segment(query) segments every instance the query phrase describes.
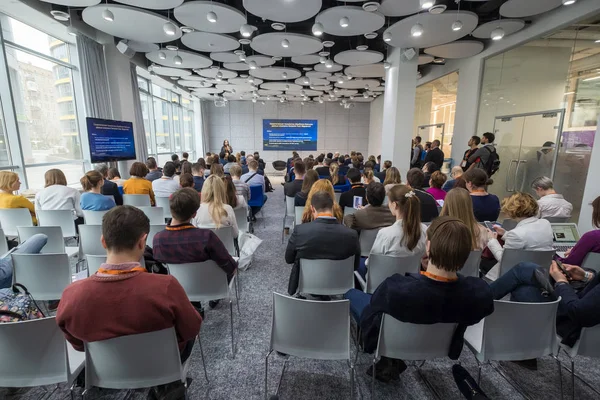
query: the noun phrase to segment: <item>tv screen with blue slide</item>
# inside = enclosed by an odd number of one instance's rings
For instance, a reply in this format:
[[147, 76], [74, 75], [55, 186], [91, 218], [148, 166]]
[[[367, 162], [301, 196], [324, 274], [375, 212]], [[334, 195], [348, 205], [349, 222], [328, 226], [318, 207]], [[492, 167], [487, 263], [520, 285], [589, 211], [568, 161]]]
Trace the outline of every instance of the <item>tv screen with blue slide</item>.
[[268, 119], [263, 119], [263, 150], [317, 151], [318, 124], [317, 120]]
[[133, 126], [132, 122], [120, 121], [92, 118], [86, 118], [91, 157], [91, 163], [98, 163], [114, 161], [135, 160], [136, 156], [134, 140]]

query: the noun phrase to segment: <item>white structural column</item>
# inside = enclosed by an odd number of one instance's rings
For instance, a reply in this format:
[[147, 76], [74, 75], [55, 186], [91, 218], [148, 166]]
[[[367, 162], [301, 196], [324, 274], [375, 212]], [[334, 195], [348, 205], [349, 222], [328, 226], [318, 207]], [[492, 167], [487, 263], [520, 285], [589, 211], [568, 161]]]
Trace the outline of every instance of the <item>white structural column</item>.
[[410, 166], [410, 152], [415, 109], [415, 103], [417, 80], [417, 71], [418, 59], [416, 55], [409, 61], [402, 55], [406, 49], [393, 48], [390, 52], [387, 60], [391, 65], [387, 72], [384, 98], [381, 148], [382, 162], [389, 159], [399, 170], [404, 178]]
[[581, 205], [580, 217], [578, 222], [579, 232], [587, 232], [596, 228], [592, 225], [592, 214], [593, 210], [591, 204], [600, 194], [600, 181], [598, 177], [597, 171], [600, 171], [600, 140], [597, 139], [600, 138], [600, 118], [599, 116], [597, 127], [594, 145], [593, 145], [587, 178]]

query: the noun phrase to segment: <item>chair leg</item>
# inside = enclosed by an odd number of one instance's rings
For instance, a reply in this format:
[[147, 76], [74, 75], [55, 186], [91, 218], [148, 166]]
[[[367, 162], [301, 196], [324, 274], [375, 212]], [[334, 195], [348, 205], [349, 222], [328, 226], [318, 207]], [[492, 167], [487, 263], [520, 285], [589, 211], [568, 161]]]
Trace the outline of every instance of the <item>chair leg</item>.
[[207, 371], [205, 363], [205, 357], [203, 351], [200, 334], [198, 334], [198, 340], [201, 353], [202, 360], [204, 372], [207, 383], [209, 383], [208, 374], [207, 376]]
[[238, 276], [235, 277], [236, 281], [236, 304], [239, 317], [241, 318], [241, 314], [239, 306], [239, 295], [238, 280]]
[[575, 359], [571, 358], [571, 374], [572, 392], [572, 399], [575, 400], [576, 393], [575, 380], [575, 367], [574, 360]]
[[350, 372], [350, 376], [351, 394], [350, 399], [353, 400], [354, 398], [354, 376], [355, 372], [354, 365], [349, 359]]
[[481, 385], [481, 374], [482, 364], [478, 362], [478, 370], [477, 383], [480, 387]]
[[233, 321], [233, 304], [231, 299], [229, 300], [230, 312], [230, 316], [231, 336], [231, 340], [232, 354], [232, 358], [235, 358], [234, 343]]
[[372, 375], [371, 394], [371, 399], [374, 399], [375, 384], [376, 374], [376, 357], [373, 357], [372, 364]]
[[268, 400], [268, 359], [272, 352], [272, 349], [267, 355], [265, 358], [265, 373], [264, 382], [265, 396], [265, 400]]

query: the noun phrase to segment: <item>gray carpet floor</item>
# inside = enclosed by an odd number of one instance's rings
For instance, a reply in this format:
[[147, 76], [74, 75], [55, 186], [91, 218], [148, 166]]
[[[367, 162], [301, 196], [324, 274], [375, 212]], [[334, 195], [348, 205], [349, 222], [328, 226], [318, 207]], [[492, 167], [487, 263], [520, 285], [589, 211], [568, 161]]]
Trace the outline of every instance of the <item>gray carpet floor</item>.
[[[264, 399], [264, 358], [269, 348], [271, 321], [272, 292], [286, 293], [290, 267], [283, 258], [287, 238], [281, 243], [282, 219], [285, 207], [280, 177], [271, 178], [276, 191], [271, 193], [257, 224], [255, 234], [264, 241], [255, 255], [253, 267], [241, 273], [240, 316], [234, 306], [235, 358], [231, 354], [228, 306], [223, 302], [213, 310], [207, 310], [206, 319], [202, 327], [203, 346], [209, 381], [204, 378], [201, 355], [197, 344], [192, 354], [189, 376], [192, 380], [188, 393], [189, 399]], [[337, 361], [316, 361], [291, 357], [282, 380], [279, 392], [280, 399], [333, 400], [350, 398], [350, 383], [347, 363]], [[500, 363], [505, 374], [523, 388], [530, 399], [560, 399], [557, 363], [550, 357], [539, 360], [538, 371], [530, 371], [512, 363]], [[379, 399], [428, 399], [434, 397], [414, 368], [409, 368], [396, 382], [385, 384], [377, 382], [375, 397]], [[425, 363], [422, 369], [425, 376], [444, 399], [458, 399], [462, 398], [454, 383], [451, 373], [452, 361], [447, 358]], [[482, 375], [482, 386], [491, 399], [524, 399], [510, 383], [490, 366], [485, 366]], [[40, 388], [0, 389], [0, 399], [40, 399], [44, 397], [54, 400], [70, 398], [68, 389], [61, 385], [58, 389], [50, 388], [48, 394]], [[356, 368], [355, 398], [370, 399], [370, 378], [364, 373], [372, 361], [368, 354], [360, 354]], [[577, 358], [576, 368], [581, 376], [595, 387], [600, 388], [600, 369], [597, 359]], [[275, 394], [284, 362], [283, 358], [275, 355], [270, 358], [269, 379], [269, 394]], [[121, 400], [128, 394], [123, 391], [92, 389], [87, 399]], [[471, 352], [465, 346], [459, 362], [476, 377], [477, 364]], [[576, 379], [577, 399], [591, 399], [600, 397]], [[563, 369], [563, 382], [566, 398], [571, 396], [570, 374]], [[138, 390], [130, 398], [140, 400], [147, 398], [147, 390]], [[561, 357], [562, 362], [568, 364], [568, 359]]]

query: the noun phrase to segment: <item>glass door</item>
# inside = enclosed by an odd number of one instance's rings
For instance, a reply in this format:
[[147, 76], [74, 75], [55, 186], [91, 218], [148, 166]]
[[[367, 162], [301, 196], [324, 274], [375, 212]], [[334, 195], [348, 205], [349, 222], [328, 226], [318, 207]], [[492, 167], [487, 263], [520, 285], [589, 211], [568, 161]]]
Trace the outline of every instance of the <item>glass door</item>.
[[495, 182], [487, 190], [502, 199], [509, 196], [514, 190], [516, 184], [515, 173], [520, 157], [521, 144], [523, 127], [525, 121], [525, 117], [515, 117], [508, 116], [504, 117], [497, 117], [494, 126], [494, 130], [496, 147], [501, 163], [499, 169], [492, 178]]
[[443, 150], [444, 140], [445, 126], [444, 122], [439, 124], [435, 124], [418, 126], [417, 131], [417, 135], [421, 136], [423, 146], [427, 142], [431, 142], [434, 140], [439, 140], [441, 144], [440, 148]]

